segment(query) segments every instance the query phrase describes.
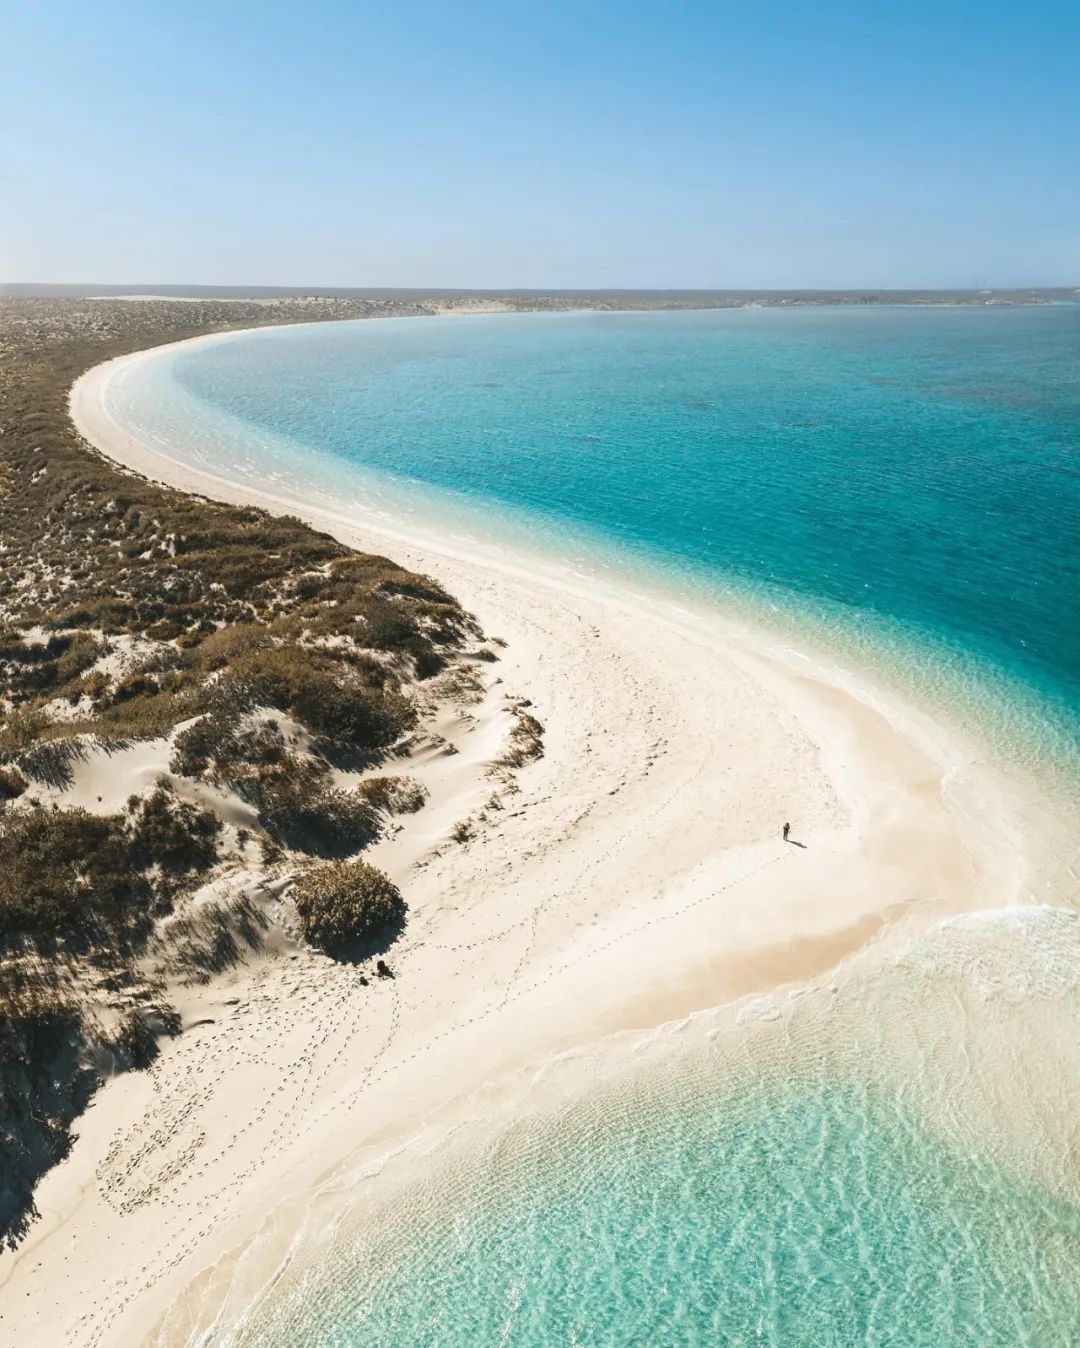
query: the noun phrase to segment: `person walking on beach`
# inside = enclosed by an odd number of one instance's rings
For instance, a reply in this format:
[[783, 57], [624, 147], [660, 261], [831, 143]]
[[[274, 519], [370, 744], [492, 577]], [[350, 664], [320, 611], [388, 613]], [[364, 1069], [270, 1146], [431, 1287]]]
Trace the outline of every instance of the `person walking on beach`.
[[783, 826], [782, 835], [785, 842], [789, 840], [790, 829], [791, 827], [789, 822], [785, 822]]

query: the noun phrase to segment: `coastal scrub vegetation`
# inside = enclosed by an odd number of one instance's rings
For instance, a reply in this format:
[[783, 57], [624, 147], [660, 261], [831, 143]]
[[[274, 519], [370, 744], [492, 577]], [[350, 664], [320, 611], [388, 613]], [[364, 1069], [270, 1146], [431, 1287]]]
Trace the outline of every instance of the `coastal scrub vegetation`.
[[382, 557], [357, 554], [294, 518], [223, 505], [162, 488], [114, 468], [80, 441], [67, 414], [67, 388], [83, 369], [115, 354], [206, 331], [247, 324], [422, 311], [415, 303], [311, 300], [285, 304], [122, 304], [88, 300], [0, 301], [0, 546], [0, 798], [14, 799], [27, 779], [60, 785], [88, 740], [117, 746], [169, 734], [189, 721], [176, 746], [176, 771], [227, 777], [229, 759], [272, 762], [276, 750], [243, 718], [260, 707], [284, 712], [309, 733], [312, 752], [355, 765], [373, 760], [416, 724], [416, 709], [408, 689], [438, 674], [475, 625], [441, 586]]
[[293, 886], [293, 898], [304, 937], [312, 944], [331, 952], [344, 952], [359, 949], [366, 955], [387, 947], [404, 925], [406, 905], [398, 889], [384, 873], [363, 861], [316, 864], [303, 871]]
[[391, 775], [368, 778], [359, 784], [358, 792], [373, 808], [387, 815], [414, 813], [422, 807], [428, 794], [420, 784], [405, 776]]
[[514, 723], [511, 729], [506, 750], [494, 766], [517, 769], [543, 756], [544, 750], [543, 742], [544, 728], [537, 718], [518, 707], [514, 709]]
[[95, 815], [81, 809], [49, 809], [38, 805], [0, 811], [0, 952], [70, 953], [96, 946], [128, 951], [146, 939], [155, 916], [164, 912], [180, 890], [209, 870], [216, 861], [221, 822], [211, 813], [178, 800], [161, 787], [147, 798], [136, 800], [124, 815]]
[[[411, 300], [300, 300], [277, 303], [127, 303], [81, 300], [0, 300], [0, 1171], [0, 1242], [16, 1243], [33, 1217], [33, 1185], [70, 1145], [69, 1126], [100, 1079], [101, 1063], [129, 1069], [152, 1061], [159, 1036], [180, 1029], [161, 997], [160, 976], [200, 980], [234, 963], [261, 940], [266, 918], [252, 896], [208, 901], [213, 888], [261, 860], [304, 868], [298, 891], [307, 938], [320, 945], [389, 938], [404, 919], [405, 903], [387, 878], [352, 858], [377, 836], [387, 816], [419, 808], [423, 791], [394, 776], [343, 785], [342, 772], [368, 771], [415, 729], [434, 681], [479, 634], [473, 621], [439, 585], [380, 556], [360, 555], [298, 520], [184, 495], [117, 469], [81, 441], [68, 417], [68, 389], [84, 370], [112, 356], [210, 331], [268, 323], [429, 311]], [[66, 795], [87, 762], [159, 740], [167, 770], [120, 809], [72, 805]]]
[[33, 1188], [43, 1173], [66, 1156], [71, 1144], [70, 1125], [89, 1099], [96, 1084], [96, 1074], [87, 1061], [88, 1027], [86, 1017], [65, 985], [62, 970], [32, 958], [0, 962], [0, 1245], [14, 1248], [26, 1233], [35, 1214]]

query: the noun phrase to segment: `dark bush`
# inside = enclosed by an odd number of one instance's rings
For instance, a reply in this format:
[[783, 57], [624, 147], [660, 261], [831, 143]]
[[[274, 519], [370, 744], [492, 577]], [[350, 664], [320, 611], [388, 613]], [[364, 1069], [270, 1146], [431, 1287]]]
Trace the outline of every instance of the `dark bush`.
[[158, 692], [159, 688], [158, 681], [146, 673], [140, 672], [128, 676], [115, 683], [112, 694], [112, 702], [117, 703], [129, 701], [137, 697], [144, 697]]
[[227, 732], [219, 717], [208, 715], [202, 717], [176, 735], [169, 764], [170, 771], [182, 776], [199, 777], [208, 771], [215, 752]]
[[414, 670], [416, 678], [422, 681], [430, 678], [441, 672], [446, 666], [446, 659], [436, 651], [430, 648], [421, 648], [414, 657]]
[[363, 603], [359, 610], [363, 620], [363, 636], [365, 643], [376, 649], [392, 650], [405, 648], [412, 644], [420, 634], [415, 620], [404, 610], [391, 602], [373, 597]]
[[384, 873], [365, 862], [327, 863], [311, 867], [298, 878], [292, 890], [304, 937], [311, 943], [328, 950], [354, 945], [388, 944], [402, 929], [407, 909], [399, 890]]
[[272, 647], [272, 639], [264, 627], [244, 622], [211, 632], [198, 643], [194, 656], [194, 662], [201, 671], [210, 672], [223, 668], [243, 654]]
[[[164, 690], [122, 699], [106, 707], [101, 714], [101, 724], [105, 733], [118, 737], [137, 739], [156, 738], [169, 733], [176, 724], [195, 713], [187, 692]], [[140, 680], [147, 676], [139, 675]]]
[[72, 635], [70, 644], [62, 656], [56, 662], [56, 683], [61, 684], [66, 683], [84, 672], [108, 651], [108, 644], [90, 634], [85, 632], [77, 632]]
[[111, 678], [105, 671], [97, 670], [86, 675], [76, 691], [95, 701], [103, 699], [111, 684]]
[[226, 781], [245, 774], [244, 769], [283, 762], [287, 755], [284, 737], [276, 722], [267, 720], [245, 721], [242, 713], [222, 699], [223, 704], [180, 732], [175, 738], [170, 766], [172, 771], [185, 776], [200, 776], [209, 771], [212, 763], [215, 779]]
[[7, 716], [0, 727], [0, 757], [9, 758], [27, 748], [36, 741], [46, 723], [46, 719], [43, 713], [35, 709], [18, 709]]
[[386, 747], [416, 723], [416, 710], [407, 698], [393, 691], [365, 686], [360, 680], [351, 678], [349, 670], [320, 652], [296, 646], [249, 653], [236, 661], [222, 681], [218, 695], [224, 698], [232, 697], [240, 707], [272, 706], [293, 715], [315, 734], [326, 736], [356, 749], [371, 750]]
[[15, 767], [0, 767], [0, 802], [17, 798], [26, 790], [28, 783], [22, 773]]
[[14, 1250], [37, 1214], [32, 1195], [40, 1176], [68, 1153], [72, 1141], [67, 1127], [86, 1103], [96, 1083], [95, 1072], [86, 1064], [84, 1026], [77, 1008], [46, 979], [36, 978], [27, 987], [22, 964], [0, 965], [0, 1243]]
[[327, 679], [314, 679], [301, 689], [290, 710], [315, 734], [330, 738], [356, 749], [373, 750], [387, 747], [416, 724], [416, 711], [408, 699], [397, 693], [348, 687]]
[[126, 1065], [133, 1067], [143, 1067], [149, 1065], [158, 1054], [157, 1038], [144, 1015], [137, 1009], [131, 1009], [124, 1013], [118, 1027], [115, 1040], [118, 1049]]
[[326, 857], [344, 857], [359, 851], [377, 837], [380, 829], [378, 815], [370, 803], [360, 794], [322, 786], [318, 777], [311, 774], [293, 772], [286, 774], [277, 774], [249, 784], [249, 794], [259, 810], [259, 821], [274, 841], [293, 850]]
[[146, 876], [130, 868], [128, 841], [124, 820], [117, 816], [93, 816], [82, 810], [51, 811], [38, 806], [27, 810], [10, 810], [0, 816], [0, 946], [9, 946], [21, 936], [47, 949], [58, 940], [107, 936], [108, 929], [147, 909], [151, 890]]
[[167, 874], [179, 875], [209, 869], [217, 861], [217, 842], [223, 826], [213, 813], [177, 799], [169, 790], [159, 787], [132, 812], [130, 819], [130, 852], [132, 864], [143, 870], [156, 865]]
[[145, 934], [154, 911], [166, 908], [182, 880], [197, 876], [216, 861], [216, 840], [221, 826], [213, 814], [176, 801], [160, 789], [128, 815], [92, 815], [83, 810], [10, 809], [0, 814], [0, 949], [13, 947], [22, 939], [47, 952], [61, 943], [76, 947], [91, 942], [125, 945]]

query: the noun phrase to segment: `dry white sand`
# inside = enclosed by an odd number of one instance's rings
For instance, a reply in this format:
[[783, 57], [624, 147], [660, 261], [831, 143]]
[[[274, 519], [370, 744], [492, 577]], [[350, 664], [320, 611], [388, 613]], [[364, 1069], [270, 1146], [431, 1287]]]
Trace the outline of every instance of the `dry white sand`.
[[[72, 412], [83, 435], [113, 458], [153, 478], [222, 499], [287, 508], [352, 544], [438, 577], [506, 647], [484, 700], [447, 717], [443, 730], [462, 752], [421, 764], [433, 801], [403, 835], [377, 846], [375, 859], [395, 874], [412, 908], [408, 931], [390, 956], [396, 979], [362, 988], [355, 971], [310, 953], [261, 958], [192, 995], [183, 1009], [188, 1028], [150, 1070], [110, 1081], [78, 1124], [74, 1151], [40, 1185], [41, 1220], [16, 1255], [0, 1260], [0, 1341], [47, 1347], [182, 1342], [225, 1295], [235, 1255], [263, 1231], [265, 1270], [272, 1269], [306, 1195], [357, 1154], [375, 1155], [451, 1114], [467, 1097], [525, 1065], [620, 1029], [653, 1026], [707, 1006], [821, 975], [865, 949], [959, 911], [1017, 902], [1024, 881], [1022, 852], [1008, 826], [1007, 801], [986, 796], [960, 813], [944, 781], [967, 763], [971, 750], [918, 714], [759, 634], [515, 555], [261, 496], [249, 486], [191, 471], [136, 443], [108, 418], [101, 395], [114, 361], [83, 376], [73, 394]], [[493, 789], [484, 769], [505, 742], [508, 694], [527, 697], [547, 729], [545, 758], [520, 772], [520, 790], [461, 846], [447, 837], [454, 821], [474, 814]], [[803, 848], [780, 840], [785, 819]]]

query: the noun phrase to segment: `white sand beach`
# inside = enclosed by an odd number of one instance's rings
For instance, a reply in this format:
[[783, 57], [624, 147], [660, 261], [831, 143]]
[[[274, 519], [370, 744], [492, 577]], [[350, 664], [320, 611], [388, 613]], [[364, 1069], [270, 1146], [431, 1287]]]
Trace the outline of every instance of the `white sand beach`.
[[[261, 1267], [272, 1271], [308, 1195], [360, 1155], [373, 1157], [463, 1109], [471, 1097], [532, 1063], [620, 1030], [648, 1028], [733, 999], [824, 976], [876, 943], [908, 936], [950, 914], [1021, 901], [1026, 869], [1005, 796], [972, 778], [965, 798], [945, 785], [968, 771], [972, 748], [912, 708], [766, 635], [508, 551], [263, 495], [249, 485], [193, 471], [132, 440], [109, 418], [101, 395], [115, 369], [130, 356], [89, 371], [73, 389], [72, 416], [86, 440], [128, 468], [182, 489], [297, 514], [352, 545], [433, 575], [474, 612], [487, 636], [505, 641], [497, 663], [483, 665], [484, 692], [445, 716], [438, 729], [456, 753], [427, 749], [408, 768], [431, 792], [427, 807], [399, 834], [375, 845], [371, 857], [396, 879], [412, 910], [405, 934], [388, 956], [396, 977], [362, 987], [355, 969], [302, 949], [264, 951], [236, 971], [184, 994], [185, 1031], [149, 1069], [109, 1081], [77, 1124], [72, 1155], [45, 1177], [37, 1197], [42, 1216], [16, 1254], [2, 1258], [0, 1342], [80, 1348], [187, 1342], [225, 1297], [237, 1253], [259, 1238]], [[518, 699], [545, 725], [545, 757], [519, 770], [516, 792], [486, 807]], [[84, 764], [76, 785], [88, 802], [125, 772], [152, 771], [134, 749], [132, 763]], [[450, 831], [466, 820], [470, 837], [455, 842]], [[781, 840], [782, 823], [791, 820], [794, 846]]]

